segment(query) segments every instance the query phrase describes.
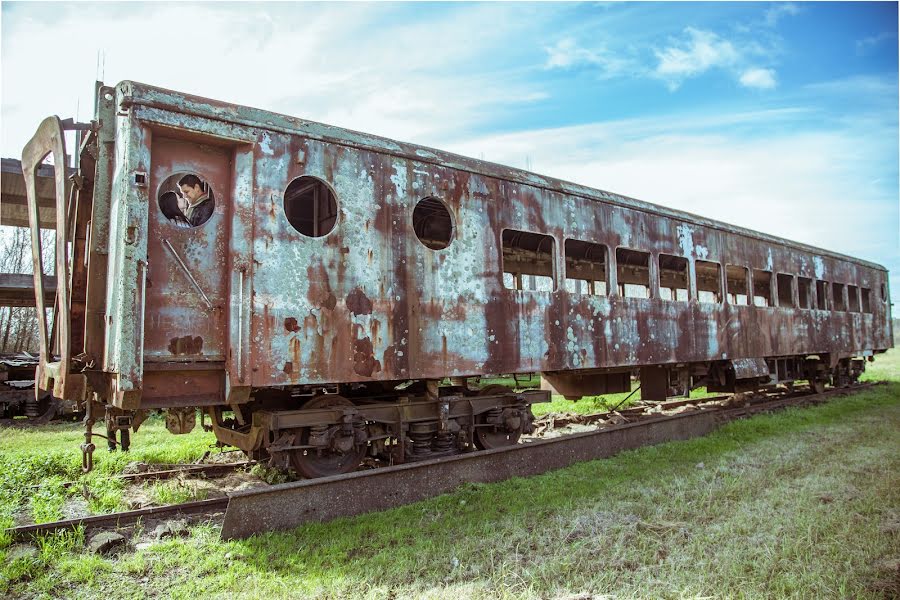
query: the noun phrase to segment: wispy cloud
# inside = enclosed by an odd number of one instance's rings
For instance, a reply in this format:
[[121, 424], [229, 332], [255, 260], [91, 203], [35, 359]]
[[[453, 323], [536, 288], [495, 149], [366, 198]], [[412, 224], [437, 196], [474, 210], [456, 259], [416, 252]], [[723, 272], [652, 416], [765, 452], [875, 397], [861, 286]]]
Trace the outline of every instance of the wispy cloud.
[[882, 32], [876, 35], [863, 38], [856, 41], [856, 51], [858, 55], [864, 55], [883, 43], [896, 38], [898, 34], [895, 32]]
[[775, 27], [780, 19], [786, 16], [793, 16], [800, 13], [800, 7], [794, 3], [788, 2], [775, 2], [765, 13], [764, 18], [764, 23], [769, 27]]
[[777, 83], [774, 70], [761, 68], [751, 68], [744, 71], [741, 75], [739, 79], [740, 84], [745, 87], [766, 90], [774, 89], [777, 85]]
[[592, 68], [599, 77], [608, 78], [637, 73], [640, 69], [637, 63], [630, 57], [625, 55], [621, 52], [612, 51], [605, 44], [598, 44], [593, 48], [589, 49], [581, 45], [572, 37], [564, 37], [551, 46], [544, 46], [547, 57], [544, 68], [549, 70], [558, 69]]

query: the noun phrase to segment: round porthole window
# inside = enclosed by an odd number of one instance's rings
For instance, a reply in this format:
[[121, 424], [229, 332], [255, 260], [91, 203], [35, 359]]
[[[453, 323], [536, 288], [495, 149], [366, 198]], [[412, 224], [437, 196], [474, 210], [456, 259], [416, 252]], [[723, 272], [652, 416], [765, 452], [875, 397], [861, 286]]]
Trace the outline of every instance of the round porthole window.
[[300, 176], [289, 183], [284, 194], [284, 208], [287, 219], [293, 228], [300, 233], [309, 237], [320, 237], [330, 233], [335, 226], [337, 219], [337, 203], [335, 195], [330, 186], [323, 181], [313, 176]]
[[181, 228], [189, 228], [201, 226], [210, 219], [215, 209], [215, 196], [211, 185], [201, 175], [194, 173], [175, 173], [164, 180], [158, 189], [158, 205], [163, 215], [171, 225]]
[[421, 243], [432, 250], [440, 250], [448, 247], [452, 241], [454, 234], [454, 226], [450, 211], [440, 199], [432, 197], [422, 198], [416, 205], [412, 215], [414, 232]]

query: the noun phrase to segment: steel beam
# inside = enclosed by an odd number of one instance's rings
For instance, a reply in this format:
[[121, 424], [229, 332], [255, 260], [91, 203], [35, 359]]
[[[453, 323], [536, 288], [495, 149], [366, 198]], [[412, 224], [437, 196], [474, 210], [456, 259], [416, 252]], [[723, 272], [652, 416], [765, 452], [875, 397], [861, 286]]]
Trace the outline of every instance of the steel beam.
[[695, 412], [652, 419], [602, 430], [531, 442], [498, 449], [325, 478], [278, 485], [263, 491], [239, 492], [230, 497], [222, 532], [222, 539], [242, 539], [259, 532], [290, 529], [307, 522], [324, 521], [397, 507], [449, 492], [466, 482], [490, 483], [523, 476], [530, 476], [566, 467], [578, 462], [612, 456], [624, 450], [676, 440], [683, 440], [707, 434], [717, 426], [717, 416], [712, 412]]

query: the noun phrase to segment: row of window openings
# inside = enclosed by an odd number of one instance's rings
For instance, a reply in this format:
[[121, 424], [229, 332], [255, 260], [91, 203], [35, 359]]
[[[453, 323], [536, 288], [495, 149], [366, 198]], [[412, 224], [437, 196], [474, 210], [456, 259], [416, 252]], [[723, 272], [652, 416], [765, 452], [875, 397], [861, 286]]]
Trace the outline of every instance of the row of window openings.
[[[752, 284], [749, 268], [726, 264], [726, 287], [729, 304], [765, 307], [772, 306], [871, 313], [871, 289], [780, 273], [776, 273], [774, 282], [770, 271], [752, 269]], [[507, 229], [502, 234], [503, 284], [508, 289], [551, 292], [555, 289], [553, 274], [555, 241], [551, 236]], [[565, 289], [572, 294], [609, 295], [607, 249], [604, 245], [571, 239], [565, 239]], [[650, 253], [617, 247], [615, 265], [618, 295], [625, 297], [650, 298]], [[689, 267], [687, 258], [660, 253], [658, 259], [659, 298], [672, 301], [689, 301]], [[697, 300], [704, 303], [721, 303], [723, 299], [721, 288], [721, 264], [697, 259], [695, 265]]]

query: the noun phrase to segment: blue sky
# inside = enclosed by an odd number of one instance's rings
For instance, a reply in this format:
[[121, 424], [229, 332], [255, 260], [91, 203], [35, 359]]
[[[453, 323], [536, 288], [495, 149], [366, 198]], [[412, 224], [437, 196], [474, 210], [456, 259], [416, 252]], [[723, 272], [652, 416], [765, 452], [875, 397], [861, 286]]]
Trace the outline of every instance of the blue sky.
[[[17, 156], [42, 117], [51, 114], [88, 118], [99, 50], [105, 53], [104, 77], [107, 83], [131, 79], [436, 147], [606, 189], [879, 262], [891, 269], [894, 302], [900, 302], [900, 201], [898, 197], [898, 23], [897, 3], [723, 3], [265, 4], [261, 3], [73, 4], [3, 2], [2, 7], [2, 156]], [[64, 72], [52, 73], [58, 60], [65, 64]]]

